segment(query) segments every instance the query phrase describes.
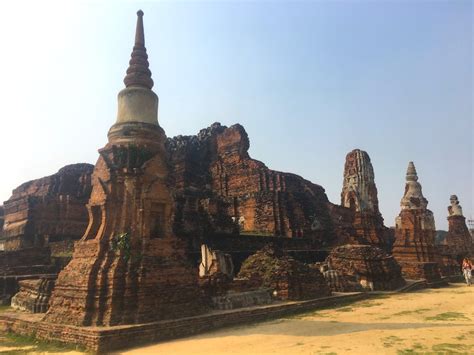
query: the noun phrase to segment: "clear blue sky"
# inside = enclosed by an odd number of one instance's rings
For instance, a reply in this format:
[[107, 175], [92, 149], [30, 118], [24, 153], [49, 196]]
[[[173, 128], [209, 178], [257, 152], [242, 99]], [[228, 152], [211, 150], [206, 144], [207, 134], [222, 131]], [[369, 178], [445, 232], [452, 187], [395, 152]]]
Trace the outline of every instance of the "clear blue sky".
[[241, 123], [250, 135], [250, 154], [272, 169], [293, 172], [323, 186], [332, 202], [339, 203], [345, 154], [356, 147], [366, 150], [372, 158], [382, 214], [388, 227], [393, 225], [404, 189], [404, 178], [408, 161], [414, 160], [430, 208], [434, 211], [438, 229], [445, 228], [450, 194], [458, 194], [466, 216], [473, 215], [473, 73], [472, 36], [473, 10], [471, 1], [353, 1], [169, 2], [102, 1], [98, 2], [0, 1], [0, 10], [1, 121], [2, 167], [0, 177], [0, 201], [8, 199], [13, 188], [28, 180], [51, 174], [66, 164], [80, 162], [96, 163], [98, 149], [106, 143], [106, 135], [116, 116], [116, 95], [121, 88], [133, 42], [137, 8], [144, 9], [145, 34], [156, 91], [160, 98], [159, 120], [168, 135], [193, 134], [216, 121], [226, 125]]

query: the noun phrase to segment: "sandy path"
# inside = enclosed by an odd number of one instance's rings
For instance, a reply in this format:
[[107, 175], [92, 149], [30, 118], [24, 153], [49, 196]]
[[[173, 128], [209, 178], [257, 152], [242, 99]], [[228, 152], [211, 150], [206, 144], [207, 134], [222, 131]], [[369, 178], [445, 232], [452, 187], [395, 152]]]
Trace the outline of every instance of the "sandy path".
[[125, 351], [120, 354], [238, 354], [372, 354], [455, 353], [474, 354], [474, 288], [457, 284], [446, 288], [425, 290], [414, 293], [398, 294], [387, 297], [362, 301], [336, 309], [312, 312], [301, 315], [253, 325], [229, 328], [192, 337]]

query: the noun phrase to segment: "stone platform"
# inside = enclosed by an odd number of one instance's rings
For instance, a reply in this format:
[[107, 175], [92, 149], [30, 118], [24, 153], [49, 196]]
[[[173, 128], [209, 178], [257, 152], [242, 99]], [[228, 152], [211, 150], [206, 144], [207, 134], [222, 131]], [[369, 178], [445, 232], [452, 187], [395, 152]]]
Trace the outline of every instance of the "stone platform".
[[268, 305], [229, 310], [211, 312], [203, 315], [172, 320], [152, 322], [144, 324], [124, 325], [104, 327], [80, 327], [41, 321], [44, 315], [38, 314], [30, 314], [16, 311], [0, 313], [0, 331], [28, 335], [35, 334], [37, 339], [53, 340], [80, 345], [91, 351], [100, 353], [133, 346], [188, 336], [223, 327], [271, 319], [294, 313], [308, 311], [323, 307], [328, 307], [356, 301], [370, 297], [370, 293], [350, 293], [304, 301], [279, 302]]

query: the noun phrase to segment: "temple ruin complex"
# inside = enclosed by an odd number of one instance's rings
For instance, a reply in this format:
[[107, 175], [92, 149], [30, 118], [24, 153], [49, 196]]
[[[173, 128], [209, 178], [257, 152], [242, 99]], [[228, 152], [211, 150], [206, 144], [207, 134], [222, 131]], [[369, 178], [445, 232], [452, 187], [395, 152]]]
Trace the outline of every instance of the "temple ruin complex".
[[459, 259], [474, 256], [474, 247], [457, 196], [451, 196], [448, 212], [449, 231], [442, 245], [435, 245], [435, 220], [425, 197], [413, 161], [408, 164], [405, 187], [395, 228], [386, 227], [380, 209], [373, 165], [367, 152], [357, 149], [350, 151], [345, 160], [340, 204], [330, 202], [324, 188], [295, 174], [273, 170], [249, 155], [250, 139], [242, 124], [226, 126], [216, 122], [195, 135], [167, 137], [158, 120], [159, 99], [155, 92], [145, 44], [143, 13], [140, 9], [137, 14], [134, 46], [124, 80], [125, 87], [118, 94], [117, 116], [107, 135], [107, 143], [100, 149], [96, 164], [69, 164], [50, 176], [27, 182], [14, 189], [11, 197], [0, 208], [0, 302], [21, 311], [0, 315], [0, 329], [80, 344], [95, 351], [106, 351], [130, 345], [190, 335], [218, 327], [265, 319], [319, 306], [328, 306], [367, 297], [371, 291], [399, 291], [403, 289], [438, 286], [459, 274]]

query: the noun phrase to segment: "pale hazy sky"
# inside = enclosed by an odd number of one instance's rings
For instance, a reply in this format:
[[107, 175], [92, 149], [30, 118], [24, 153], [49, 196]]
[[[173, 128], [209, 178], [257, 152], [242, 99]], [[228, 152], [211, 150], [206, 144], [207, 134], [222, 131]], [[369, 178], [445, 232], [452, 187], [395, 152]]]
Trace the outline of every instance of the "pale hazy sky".
[[264, 162], [272, 169], [296, 173], [323, 186], [332, 202], [339, 203], [345, 154], [355, 148], [366, 150], [372, 159], [382, 213], [388, 226], [393, 225], [404, 189], [404, 179], [408, 160], [415, 162], [424, 193], [435, 215], [437, 227], [445, 229], [450, 194], [457, 194], [467, 217], [473, 216], [473, 73], [472, 34], [473, 10], [471, 1], [370, 1], [258, 1], [167, 2], [101, 1], [0, 1], [1, 79], [0, 83], [2, 164], [0, 176], [0, 201], [8, 199], [13, 188], [26, 181], [54, 173], [65, 164], [81, 162], [96, 163], [97, 149], [105, 145], [107, 132], [116, 117], [116, 95], [121, 88], [133, 43], [137, 8], [143, 8], [146, 40], [156, 92], [160, 97], [159, 120], [167, 135], [194, 134], [216, 121], [226, 125], [241, 123], [250, 135], [250, 156]]

